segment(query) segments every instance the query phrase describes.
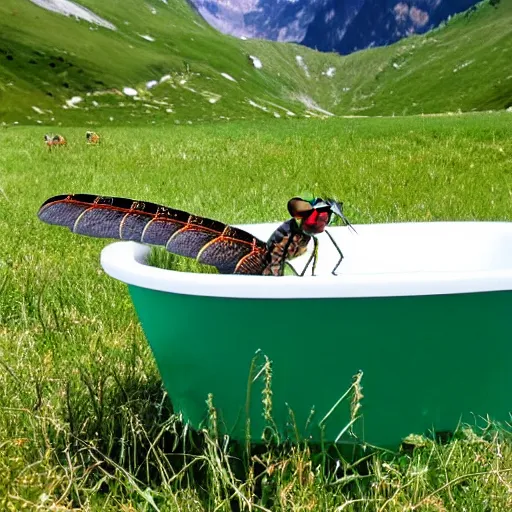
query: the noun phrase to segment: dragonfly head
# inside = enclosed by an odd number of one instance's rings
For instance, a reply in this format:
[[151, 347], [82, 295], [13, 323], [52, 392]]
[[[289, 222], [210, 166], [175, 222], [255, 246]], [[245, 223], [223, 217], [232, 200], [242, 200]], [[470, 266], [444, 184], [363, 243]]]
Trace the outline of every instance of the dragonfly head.
[[355, 232], [356, 231], [343, 213], [343, 203], [330, 199], [314, 198], [310, 200], [306, 200], [298, 197], [294, 197], [288, 201], [288, 209], [290, 214], [296, 221], [300, 229], [305, 233], [309, 235], [314, 235], [323, 232], [333, 219], [333, 215], [342, 219], [345, 225]]
[[336, 217], [340, 218], [343, 222], [345, 226], [346, 226], [354, 232], [358, 233], [346, 217], [343, 212], [343, 202], [339, 202], [333, 199], [325, 199], [327, 200], [317, 199], [320, 203], [316, 206], [319, 207], [321, 203], [322, 207], [329, 207], [331, 213]]

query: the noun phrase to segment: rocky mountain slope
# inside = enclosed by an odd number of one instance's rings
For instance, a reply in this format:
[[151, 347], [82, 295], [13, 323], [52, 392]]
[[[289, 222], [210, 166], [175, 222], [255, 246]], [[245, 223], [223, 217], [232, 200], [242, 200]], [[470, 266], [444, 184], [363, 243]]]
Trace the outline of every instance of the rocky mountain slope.
[[452, 15], [466, 10], [476, 4], [476, 0], [410, 0], [406, 1], [388, 0], [354, 0], [354, 4], [351, 9], [335, 0], [326, 0], [325, 5], [317, 11], [315, 17], [309, 25], [301, 44], [324, 51], [334, 51], [344, 54], [370, 47], [381, 46], [386, 46], [412, 34], [421, 34], [435, 27]]
[[254, 37], [280, 41], [295, 42], [323, 51], [334, 51], [343, 54], [370, 47], [388, 45], [408, 35], [423, 33], [437, 26], [451, 15], [464, 11], [476, 4], [477, 0], [348, 0], [341, 2], [337, 0], [245, 0], [241, 1], [223, 0], [190, 0], [201, 15], [213, 26], [223, 32], [240, 37]]

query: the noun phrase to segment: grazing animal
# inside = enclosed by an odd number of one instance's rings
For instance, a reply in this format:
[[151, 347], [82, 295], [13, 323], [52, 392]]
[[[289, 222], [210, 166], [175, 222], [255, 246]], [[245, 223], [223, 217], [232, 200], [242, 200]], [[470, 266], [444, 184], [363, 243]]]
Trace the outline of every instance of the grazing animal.
[[66, 140], [63, 136], [59, 135], [53, 135], [45, 134], [44, 137], [45, 142], [47, 146], [48, 146], [50, 150], [52, 146], [62, 146], [67, 144]]
[[86, 140], [88, 144], [98, 144], [100, 141], [100, 136], [96, 133], [91, 131], [87, 131], [86, 134]]
[[194, 258], [199, 262], [215, 266], [222, 273], [268, 275], [283, 276], [286, 261], [304, 253], [310, 240], [314, 241], [314, 250], [300, 275], [304, 275], [309, 265], [313, 261], [312, 276], [315, 270], [318, 251], [316, 235], [325, 231], [338, 251], [339, 259], [331, 273], [335, 273], [343, 258], [343, 254], [329, 232], [325, 230], [334, 215], [340, 217], [346, 225], [353, 229], [343, 213], [341, 203], [331, 199], [324, 200], [317, 198], [310, 200], [294, 197], [287, 203], [291, 218], [279, 226], [267, 242], [260, 240], [244, 230], [179, 210], [152, 203], [123, 198], [95, 196], [86, 194], [52, 196], [42, 204], [38, 213], [39, 219], [49, 224], [65, 226], [78, 234], [104, 238], [114, 238], [164, 246], [171, 253]]

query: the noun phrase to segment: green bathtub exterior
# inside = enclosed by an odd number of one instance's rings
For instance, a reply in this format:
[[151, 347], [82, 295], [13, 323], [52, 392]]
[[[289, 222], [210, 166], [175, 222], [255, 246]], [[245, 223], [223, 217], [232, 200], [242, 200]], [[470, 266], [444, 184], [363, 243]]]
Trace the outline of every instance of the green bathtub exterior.
[[[294, 436], [294, 428], [314, 441], [334, 441], [350, 420], [350, 396], [342, 401], [320, 428], [319, 423], [351, 386], [353, 376], [362, 370], [361, 418], [339, 440], [345, 443], [361, 443], [394, 448], [409, 434], [423, 434], [432, 431], [453, 431], [460, 422], [484, 425], [486, 416], [500, 422], [508, 421], [512, 405], [512, 291], [401, 297], [272, 300], [223, 298], [166, 293], [129, 285], [130, 294], [174, 407], [195, 429], [203, 426], [207, 413], [207, 397], [210, 392], [219, 416], [221, 431], [239, 440], [245, 439], [247, 410], [250, 416], [250, 434], [253, 441], [258, 442], [267, 423], [263, 415], [262, 394], [265, 379], [261, 375], [248, 387], [252, 361], [254, 373], [261, 369], [266, 354], [272, 363], [272, 415], [282, 438]], [[291, 422], [290, 408], [295, 416]]]

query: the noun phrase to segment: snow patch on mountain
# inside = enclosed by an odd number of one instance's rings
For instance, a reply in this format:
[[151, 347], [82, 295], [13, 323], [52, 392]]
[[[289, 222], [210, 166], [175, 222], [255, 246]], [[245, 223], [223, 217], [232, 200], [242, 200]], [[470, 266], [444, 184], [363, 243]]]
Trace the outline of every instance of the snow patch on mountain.
[[154, 42], [155, 40], [156, 39], [149, 35], [138, 34], [140, 37], [150, 42]]
[[258, 104], [252, 100], [248, 100], [248, 103], [252, 106], [261, 110], [268, 112], [268, 108], [264, 106], [262, 106]]
[[298, 55], [296, 57], [296, 61], [298, 65], [298, 66], [302, 68], [307, 78], [310, 78], [310, 75], [309, 70], [302, 56]]
[[222, 72], [221, 75], [228, 80], [234, 82], [236, 82], [236, 79], [235, 79], [230, 75], [224, 72]]
[[138, 93], [136, 89], [129, 87], [124, 87], [123, 89], [123, 93], [128, 96], [135, 97], [133, 96], [137, 96]]
[[253, 66], [257, 69], [262, 69], [262, 64], [261, 60], [257, 57], [250, 55], [249, 58], [252, 62]]
[[45, 9], [67, 16], [74, 17], [77, 19], [82, 19], [89, 22], [112, 30], [116, 30], [116, 26], [97, 15], [88, 9], [70, 0], [29, 0], [33, 3]]
[[[322, 108], [310, 97], [304, 94], [297, 94], [293, 99], [300, 101], [303, 105], [309, 109], [323, 114], [327, 116], [334, 116], [334, 114]], [[315, 115], [315, 113], [310, 111], [309, 113], [312, 115]]]

